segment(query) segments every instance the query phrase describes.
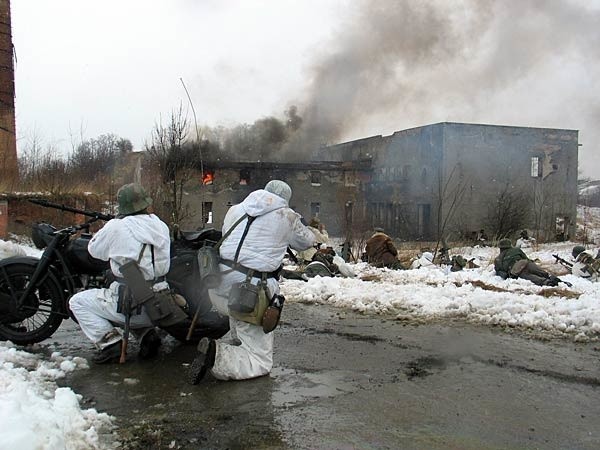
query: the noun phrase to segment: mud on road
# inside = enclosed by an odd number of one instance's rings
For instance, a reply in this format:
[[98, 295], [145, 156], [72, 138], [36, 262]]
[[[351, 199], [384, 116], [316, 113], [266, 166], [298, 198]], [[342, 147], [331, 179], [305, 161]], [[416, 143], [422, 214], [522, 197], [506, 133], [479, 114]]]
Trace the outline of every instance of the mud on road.
[[[92, 367], [69, 375], [63, 382], [83, 396], [82, 407], [92, 407], [115, 416], [121, 448], [136, 449], [281, 449], [397, 449], [600, 449], [600, 343], [574, 343], [566, 340], [539, 341], [523, 335], [457, 322], [414, 324], [380, 316], [365, 316], [323, 306], [287, 303], [283, 321], [275, 337], [275, 368], [270, 376], [242, 382], [220, 382], [209, 377], [197, 386], [188, 385], [186, 367], [195, 355], [195, 348], [168, 339], [156, 361], [137, 361], [133, 344], [127, 364]], [[46, 346], [48, 351], [60, 351], [64, 354], [91, 357], [92, 349], [74, 324], [66, 322]]]

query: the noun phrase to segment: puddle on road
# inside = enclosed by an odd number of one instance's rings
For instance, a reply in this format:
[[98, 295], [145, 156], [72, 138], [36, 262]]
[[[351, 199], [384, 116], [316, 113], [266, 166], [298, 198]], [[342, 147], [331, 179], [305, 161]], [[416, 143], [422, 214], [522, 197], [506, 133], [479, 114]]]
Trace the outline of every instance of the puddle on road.
[[289, 407], [312, 399], [331, 398], [355, 391], [359, 388], [359, 382], [354, 380], [357, 374], [346, 371], [304, 372], [299, 372], [295, 370], [280, 368], [274, 368], [271, 377], [273, 378], [274, 384], [272, 395], [272, 402], [274, 407]]

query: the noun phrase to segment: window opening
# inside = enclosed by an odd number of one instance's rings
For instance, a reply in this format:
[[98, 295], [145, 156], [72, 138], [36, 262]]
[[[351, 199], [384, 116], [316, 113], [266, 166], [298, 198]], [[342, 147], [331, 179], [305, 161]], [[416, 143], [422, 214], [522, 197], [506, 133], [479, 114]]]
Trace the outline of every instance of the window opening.
[[321, 184], [321, 173], [317, 171], [313, 171], [315, 172], [311, 172], [311, 184], [314, 186], [320, 186]]
[[213, 202], [203, 202], [202, 207], [202, 211], [203, 223], [208, 224], [212, 224], [213, 222]]
[[541, 175], [541, 171], [540, 158], [536, 156], [537, 157], [531, 157], [531, 176], [534, 177], [540, 177]]
[[248, 185], [250, 182], [250, 171], [247, 169], [241, 169], [240, 172], [239, 184], [242, 185]]
[[320, 202], [314, 202], [310, 204], [311, 212], [311, 217], [318, 217], [320, 212], [320, 206], [321, 206]]
[[349, 201], [347, 201], [345, 205], [345, 210], [346, 222], [347, 226], [351, 226], [353, 222], [353, 202]]

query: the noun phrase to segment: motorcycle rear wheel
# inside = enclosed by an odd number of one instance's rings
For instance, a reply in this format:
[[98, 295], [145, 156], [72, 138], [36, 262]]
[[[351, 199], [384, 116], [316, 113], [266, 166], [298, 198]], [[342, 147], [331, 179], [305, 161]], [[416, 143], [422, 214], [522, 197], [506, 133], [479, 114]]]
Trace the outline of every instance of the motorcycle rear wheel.
[[25, 345], [40, 342], [52, 335], [60, 325], [64, 317], [62, 301], [63, 297], [61, 288], [55, 279], [48, 274], [43, 275], [41, 279], [26, 300], [24, 306], [15, 312], [14, 304], [27, 287], [36, 268], [26, 264], [12, 264], [0, 268], [0, 320], [0, 340], [9, 340], [18, 345]]

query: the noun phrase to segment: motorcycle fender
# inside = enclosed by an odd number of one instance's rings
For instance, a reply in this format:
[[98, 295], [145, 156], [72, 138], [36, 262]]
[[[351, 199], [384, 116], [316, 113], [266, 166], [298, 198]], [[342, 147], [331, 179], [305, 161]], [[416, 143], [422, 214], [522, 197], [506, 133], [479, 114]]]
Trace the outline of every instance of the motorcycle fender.
[[[0, 260], [0, 268], [10, 265], [17, 264], [21, 264], [28, 265], [34, 267], [39, 263], [40, 259], [30, 256], [13, 256]], [[55, 274], [52, 269], [49, 269], [49, 273], [47, 274], [57, 286], [61, 286], [59, 279]], [[64, 313], [68, 313], [68, 309], [66, 300], [63, 294], [63, 301], [61, 302], [64, 306]]]
[[30, 256], [13, 256], [0, 260], [0, 268], [8, 265], [17, 264], [24, 264], [32, 266], [36, 266], [39, 262], [39, 258], [37, 258]]

